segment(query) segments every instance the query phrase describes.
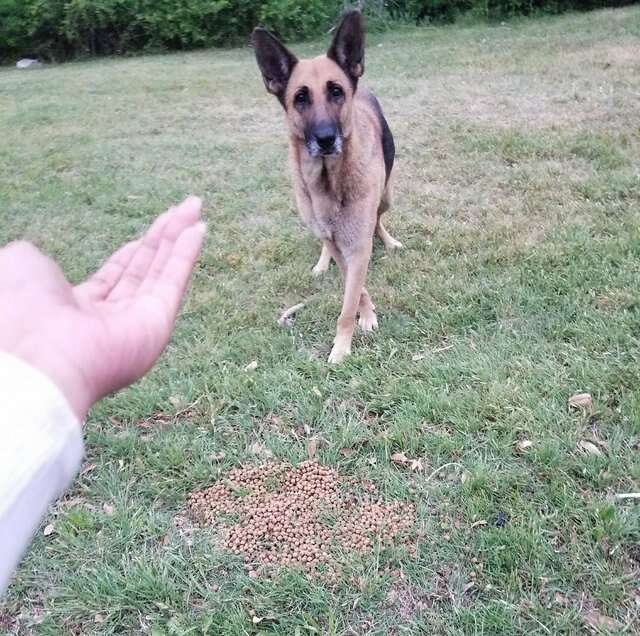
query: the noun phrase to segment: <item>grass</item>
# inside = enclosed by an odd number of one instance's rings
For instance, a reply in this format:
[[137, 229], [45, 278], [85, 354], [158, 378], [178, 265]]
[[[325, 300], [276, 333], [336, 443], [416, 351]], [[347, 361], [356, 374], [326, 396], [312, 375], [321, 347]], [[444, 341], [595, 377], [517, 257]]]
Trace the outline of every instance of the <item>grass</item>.
[[[640, 631], [640, 518], [638, 505], [614, 500], [614, 493], [640, 490], [640, 304], [640, 127], [640, 8], [633, 8], [487, 26], [408, 29], [370, 37], [366, 82], [381, 96], [398, 145], [396, 204], [386, 223], [406, 247], [390, 257], [377, 247], [367, 285], [379, 310], [380, 329], [373, 338], [356, 337], [353, 357], [335, 370], [325, 364], [340, 303], [340, 280], [334, 268], [320, 281], [309, 274], [319, 248], [297, 219], [287, 174], [285, 128], [279, 105], [265, 93], [249, 50], [217, 51], [76, 63], [30, 72], [0, 69], [0, 242], [25, 236], [57, 258], [70, 278], [79, 281], [118, 245], [140, 232], [157, 212], [191, 192], [205, 197], [210, 235], [172, 343], [156, 369], [138, 385], [96, 406], [86, 423], [87, 465], [68, 493], [51, 511], [52, 536], [38, 535], [0, 609], [0, 628], [11, 634], [287, 635], [328, 634], [579, 634], [591, 624], [628, 634]], [[310, 437], [319, 437], [319, 458], [346, 473], [374, 481], [385, 494], [418, 503], [418, 559], [388, 552], [349, 563], [339, 584], [330, 588], [287, 571], [274, 581], [248, 578], [238, 560], [216, 550], [207, 532], [176, 528], [174, 521], [190, 490], [208, 485], [234, 465], [260, 462], [265, 448], [281, 459], [302, 460]], [[275, 324], [280, 310], [304, 299], [312, 299], [290, 331]], [[584, 390], [594, 395], [590, 412], [569, 410], [568, 397]], [[414, 472], [389, 460], [396, 451], [423, 462], [424, 472]], [[583, 439], [597, 441], [602, 455], [584, 455], [576, 446]], [[321, 45], [304, 44], [295, 49], [308, 55]]]

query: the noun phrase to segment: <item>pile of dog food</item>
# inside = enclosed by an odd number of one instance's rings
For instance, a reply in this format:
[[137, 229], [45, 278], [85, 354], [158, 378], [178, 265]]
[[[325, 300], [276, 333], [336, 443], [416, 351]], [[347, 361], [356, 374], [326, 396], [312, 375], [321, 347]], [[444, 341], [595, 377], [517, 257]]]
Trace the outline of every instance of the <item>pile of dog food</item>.
[[321, 564], [330, 564], [344, 557], [347, 552], [366, 553], [390, 544], [410, 543], [410, 531], [415, 522], [415, 506], [410, 503], [383, 500], [373, 483], [341, 477], [335, 469], [310, 460], [297, 465], [270, 462], [258, 467], [237, 468], [230, 471], [225, 479], [206, 489], [192, 493], [187, 501], [190, 515], [199, 525], [216, 527], [221, 530], [224, 548], [242, 556], [251, 572], [259, 572], [271, 567], [284, 566], [296, 567], [313, 574]]

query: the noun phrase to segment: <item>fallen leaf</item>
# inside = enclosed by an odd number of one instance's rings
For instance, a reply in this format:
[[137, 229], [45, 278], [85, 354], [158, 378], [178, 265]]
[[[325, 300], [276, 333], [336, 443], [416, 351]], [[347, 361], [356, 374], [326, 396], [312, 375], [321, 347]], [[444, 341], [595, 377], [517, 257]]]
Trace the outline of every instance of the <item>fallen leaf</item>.
[[395, 463], [401, 464], [404, 465], [408, 464], [410, 460], [407, 457], [404, 453], [398, 452], [391, 455], [391, 460]]
[[252, 619], [253, 624], [257, 625], [263, 621], [265, 619], [255, 616], [253, 616]]
[[226, 454], [223, 450], [219, 452], [210, 454], [208, 457], [210, 461], [217, 462], [222, 461], [226, 456]]
[[462, 474], [460, 479], [463, 484], [467, 482], [471, 476], [470, 472], [464, 471]]
[[168, 398], [170, 403], [177, 409], [182, 406], [183, 402], [181, 398], [177, 396], [171, 396]]
[[587, 626], [595, 630], [601, 629], [618, 632], [624, 626], [620, 622], [610, 617], [603, 614], [594, 608], [583, 613], [583, 618]]
[[481, 526], [487, 525], [487, 521], [485, 520], [479, 520], [471, 524], [470, 528], [472, 529], [476, 527]]
[[104, 616], [100, 614], [96, 614], [94, 617], [94, 622], [99, 624], [103, 623], [105, 619]]
[[554, 597], [554, 602], [557, 604], [564, 606], [568, 606], [568, 598], [563, 594], [559, 592], [555, 592]]
[[463, 593], [467, 593], [470, 590], [475, 586], [475, 583], [473, 581], [466, 584], [463, 589]]
[[352, 448], [345, 447], [340, 449], [340, 454], [347, 458], [353, 455], [354, 451]]
[[315, 386], [312, 388], [312, 392], [318, 397], [322, 397], [322, 394], [319, 389]]
[[574, 395], [570, 397], [568, 401], [569, 407], [580, 409], [590, 409], [593, 404], [593, 400], [591, 394], [587, 393], [580, 393]]
[[577, 444], [577, 448], [587, 454], [598, 456], [602, 456], [602, 451], [593, 443], [589, 441], [585, 440], [580, 440]]
[[531, 447], [532, 447], [533, 443], [529, 440], [528, 439], [524, 439], [519, 441], [516, 445], [517, 450], [521, 452], [522, 452], [526, 450]]
[[395, 605], [399, 597], [399, 594], [397, 590], [393, 589], [390, 589], [386, 596], [387, 603], [390, 605]]
[[92, 471], [96, 468], [96, 464], [91, 463], [85, 466], [80, 473], [81, 477], [82, 476]]
[[307, 446], [307, 453], [310, 460], [313, 460], [316, 454], [317, 450], [318, 442], [316, 437], [313, 437], [308, 441]]
[[115, 510], [114, 506], [110, 504], [106, 503], [104, 503], [102, 507], [105, 514], [109, 516], [111, 516], [114, 514]]
[[54, 524], [49, 524], [44, 528], [43, 533], [44, 537], [49, 536], [54, 533], [55, 529], [55, 528]]
[[416, 471], [420, 472], [424, 470], [424, 466], [421, 459], [411, 459], [407, 457], [404, 453], [399, 452], [391, 455], [391, 459], [394, 463], [402, 465], [410, 468], [410, 470]]
[[273, 457], [273, 452], [268, 448], [258, 442], [255, 442], [248, 447], [249, 453], [267, 458]]
[[248, 372], [256, 370], [258, 366], [258, 361], [254, 360], [245, 366], [244, 371]]
[[412, 361], [419, 361], [425, 358], [425, 355], [423, 354], [416, 354], [412, 356]]

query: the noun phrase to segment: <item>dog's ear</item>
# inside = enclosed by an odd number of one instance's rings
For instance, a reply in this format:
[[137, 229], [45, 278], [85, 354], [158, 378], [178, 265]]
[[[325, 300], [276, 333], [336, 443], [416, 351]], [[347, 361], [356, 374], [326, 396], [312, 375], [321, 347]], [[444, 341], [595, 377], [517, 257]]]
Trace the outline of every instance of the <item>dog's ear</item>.
[[364, 19], [360, 11], [354, 9], [344, 14], [341, 22], [337, 29], [332, 43], [326, 55], [343, 69], [350, 79], [355, 90], [358, 79], [364, 72], [364, 58], [365, 38]]
[[284, 97], [287, 84], [293, 69], [298, 60], [277, 38], [264, 28], [259, 27], [254, 29], [251, 38], [251, 42], [254, 47], [257, 63], [263, 76], [263, 80], [268, 91], [276, 96], [284, 106]]

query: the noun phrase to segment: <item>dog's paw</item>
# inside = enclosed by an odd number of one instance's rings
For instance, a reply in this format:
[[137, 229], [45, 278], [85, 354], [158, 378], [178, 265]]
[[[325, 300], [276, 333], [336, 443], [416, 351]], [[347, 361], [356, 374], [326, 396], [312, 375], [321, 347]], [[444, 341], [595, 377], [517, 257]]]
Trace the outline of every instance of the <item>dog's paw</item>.
[[327, 272], [327, 271], [329, 267], [329, 263], [318, 262], [312, 269], [311, 271], [312, 271], [313, 276], [317, 277], [322, 275]]
[[365, 312], [361, 312], [359, 317], [358, 324], [362, 331], [366, 333], [372, 332], [378, 328], [378, 324], [376, 314], [374, 310], [370, 310]]
[[343, 361], [346, 356], [350, 355], [351, 351], [351, 347], [340, 343], [335, 343], [329, 356], [328, 360], [329, 364], [335, 365], [339, 364]]
[[401, 249], [403, 248], [403, 244], [399, 241], [391, 237], [389, 237], [385, 242], [385, 249], [389, 251], [392, 251], [397, 249]]

